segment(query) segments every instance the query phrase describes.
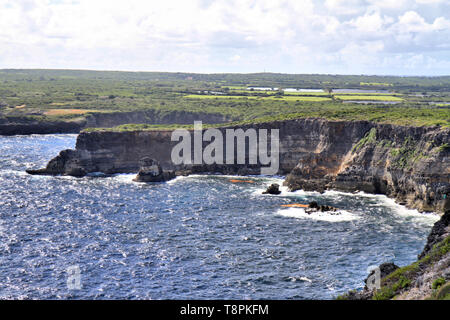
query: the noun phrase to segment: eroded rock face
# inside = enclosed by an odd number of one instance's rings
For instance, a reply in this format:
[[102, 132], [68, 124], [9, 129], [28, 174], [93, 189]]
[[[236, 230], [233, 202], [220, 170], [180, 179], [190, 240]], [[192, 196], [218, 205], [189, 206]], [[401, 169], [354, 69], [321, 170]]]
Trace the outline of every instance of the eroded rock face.
[[176, 177], [174, 171], [164, 171], [158, 161], [147, 157], [140, 159], [141, 167], [136, 177], [132, 181], [139, 182], [162, 182], [170, 180]]
[[[285, 183], [291, 190], [301, 189], [319, 191], [333, 189], [351, 192], [358, 191], [384, 194], [409, 207], [424, 211], [444, 212], [450, 208], [450, 130], [437, 127], [407, 127], [373, 123], [365, 121], [330, 121], [322, 119], [299, 119], [242, 126], [243, 131], [249, 128], [262, 129], [279, 129], [280, 146], [278, 175], [287, 175]], [[171, 131], [158, 131], [110, 132], [83, 132], [78, 136], [76, 149], [61, 152], [59, 156], [52, 160], [45, 169], [29, 171], [35, 174], [63, 174], [101, 172], [108, 174], [113, 173], [129, 173], [138, 172], [140, 168], [139, 160], [146, 156], [158, 161], [163, 168], [180, 172], [236, 174], [245, 175], [260, 174], [261, 165], [238, 164], [230, 165], [173, 165], [171, 158], [171, 150], [178, 142], [171, 142]], [[219, 128], [223, 133], [228, 128]]]
[[440, 220], [435, 223], [429, 235], [428, 234], [427, 242], [424, 249], [418, 257], [420, 259], [430, 252], [434, 245], [440, 242], [450, 235], [450, 210], [447, 210], [441, 218]]
[[[297, 165], [287, 177], [285, 183], [291, 190], [299, 189], [321, 191], [328, 189], [335, 189], [349, 192], [362, 191], [370, 193], [384, 194], [411, 208], [415, 208], [421, 211], [434, 211], [443, 212], [450, 208], [450, 140], [450, 133], [449, 129], [406, 127], [368, 123], [362, 135], [357, 124], [350, 124], [348, 129], [342, 128], [340, 133], [335, 127], [334, 133], [322, 138], [322, 147], [313, 152], [304, 154]], [[360, 136], [359, 140], [353, 141], [352, 136]]]
[[118, 112], [102, 112], [89, 114], [85, 118], [75, 121], [70, 120], [66, 121], [60, 121], [36, 120], [32, 118], [18, 116], [0, 117], [0, 135], [37, 134], [64, 133], [79, 133], [82, 129], [89, 128], [109, 128], [124, 124], [191, 124], [195, 121], [200, 120], [204, 123], [226, 123], [237, 119], [217, 113], [204, 113], [181, 111], [162, 112], [159, 110], [146, 110], [142, 111]]

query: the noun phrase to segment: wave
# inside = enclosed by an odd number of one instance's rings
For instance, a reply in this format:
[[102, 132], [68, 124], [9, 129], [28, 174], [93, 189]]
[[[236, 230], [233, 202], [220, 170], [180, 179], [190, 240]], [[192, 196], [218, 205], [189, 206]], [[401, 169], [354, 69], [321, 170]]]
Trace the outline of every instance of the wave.
[[394, 199], [387, 197], [386, 195], [365, 193], [361, 191], [356, 193], [351, 193], [332, 190], [327, 190], [323, 195], [336, 198], [344, 196], [360, 197], [369, 198], [376, 200], [375, 206], [381, 206], [386, 207], [392, 210], [392, 212], [404, 217], [412, 217], [422, 219], [433, 223], [439, 220], [440, 216], [436, 213], [432, 212], [420, 212], [416, 209], [410, 209], [403, 205], [396, 203]]
[[351, 221], [360, 219], [360, 217], [350, 212], [343, 210], [339, 210], [335, 212], [315, 212], [311, 214], [306, 213], [306, 211], [302, 208], [298, 208], [292, 207], [290, 208], [277, 210], [276, 214], [281, 216], [300, 219], [308, 219], [320, 221], [337, 222]]

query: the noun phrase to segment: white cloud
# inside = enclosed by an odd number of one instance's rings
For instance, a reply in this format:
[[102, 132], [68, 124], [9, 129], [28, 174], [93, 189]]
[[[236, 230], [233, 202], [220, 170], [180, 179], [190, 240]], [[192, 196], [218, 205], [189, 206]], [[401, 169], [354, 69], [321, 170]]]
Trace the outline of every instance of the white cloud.
[[362, 0], [326, 0], [325, 5], [332, 13], [337, 14], [349, 15], [361, 13], [364, 9], [364, 1]]
[[[395, 63], [397, 69], [399, 56], [409, 62], [413, 56], [422, 56], [423, 65], [416, 63], [419, 73], [450, 73], [450, 69], [442, 69], [450, 59], [450, 14], [447, 2], [436, 0], [325, 0], [321, 2], [309, 0], [286, 0], [282, 1], [260, 0], [239, 0], [147, 1], [131, 0], [118, 2], [103, 0], [0, 0], [0, 67], [40, 67], [215, 72], [252, 72], [257, 71], [304, 72], [387, 73], [394, 69], [388, 63]], [[412, 63], [408, 62], [403, 72], [410, 72]], [[433, 61], [439, 61], [441, 67], [433, 66]]]
[[416, 0], [416, 3], [421, 4], [437, 4], [445, 2], [447, 0]]

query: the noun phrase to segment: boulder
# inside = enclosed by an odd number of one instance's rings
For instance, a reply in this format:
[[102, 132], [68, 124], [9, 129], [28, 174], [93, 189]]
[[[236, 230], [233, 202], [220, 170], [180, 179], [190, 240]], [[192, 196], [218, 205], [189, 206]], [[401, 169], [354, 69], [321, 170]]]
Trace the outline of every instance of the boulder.
[[305, 209], [305, 212], [309, 214], [317, 212], [336, 212], [338, 209], [334, 207], [326, 205], [317, 205], [319, 204], [315, 201], [311, 201], [313, 202], [310, 202], [307, 209]]
[[267, 189], [267, 190], [262, 193], [265, 194], [269, 194], [278, 195], [282, 192], [279, 189], [280, 186], [277, 184], [271, 184]]
[[319, 207], [317, 202], [315, 201], [313, 201], [308, 204], [308, 208], [318, 209]]
[[[384, 263], [379, 266], [380, 272], [380, 279], [382, 279], [384, 278], [399, 268], [398, 266], [393, 263], [389, 262], [388, 263]], [[364, 290], [369, 290], [368, 286], [367, 288], [368, 280], [374, 275], [375, 271], [376, 270], [372, 270], [366, 279], [364, 280], [365, 286]]]
[[140, 163], [141, 167], [137, 175], [132, 181], [139, 182], [162, 182], [170, 180], [175, 178], [175, 171], [164, 171], [158, 161], [147, 157], [140, 159]]
[[[364, 281], [365, 285], [364, 289], [360, 291], [352, 290], [342, 296], [347, 300], [371, 300], [374, 294], [374, 290], [368, 287], [368, 282], [374, 274], [376, 270], [372, 270], [368, 276]], [[379, 266], [380, 272], [380, 280], [384, 278], [399, 268], [398, 266], [392, 263], [384, 263]]]

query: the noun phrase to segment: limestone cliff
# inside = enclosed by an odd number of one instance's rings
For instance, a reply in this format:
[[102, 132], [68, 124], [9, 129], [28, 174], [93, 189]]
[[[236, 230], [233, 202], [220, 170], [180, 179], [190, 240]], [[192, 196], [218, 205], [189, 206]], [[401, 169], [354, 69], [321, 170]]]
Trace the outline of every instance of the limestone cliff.
[[[341, 133], [335, 132], [327, 135], [328, 139], [323, 139], [324, 143], [318, 146], [316, 152], [303, 155], [297, 165], [287, 177], [286, 184], [293, 190], [299, 189], [312, 190], [334, 189], [353, 192], [358, 190], [373, 193], [384, 194], [411, 208], [416, 208], [422, 211], [438, 211], [442, 212], [450, 208], [449, 196], [450, 192], [450, 138], [448, 129], [417, 127], [406, 127], [381, 124], [365, 123], [363, 130], [358, 123], [349, 123], [348, 128]], [[356, 141], [351, 138], [356, 136], [360, 139]], [[361, 129], [366, 132], [361, 136]]]
[[191, 112], [180, 110], [168, 110], [170, 111], [149, 109], [150, 110], [122, 112], [94, 112], [73, 120], [57, 120], [40, 116], [33, 117], [21, 116], [13, 116], [3, 117], [0, 113], [0, 135], [48, 134], [53, 133], [77, 133], [86, 128], [109, 128], [124, 124], [191, 124], [196, 120], [200, 120], [206, 123], [224, 123], [237, 120], [219, 113], [213, 113]]
[[[240, 126], [245, 130], [251, 127], [257, 129], [279, 129], [280, 147], [280, 163], [279, 174], [287, 175], [285, 183], [292, 190], [301, 189], [322, 191], [329, 188], [347, 191], [360, 191], [385, 194], [410, 207], [425, 211], [434, 211], [443, 212], [450, 207], [450, 130], [437, 127], [411, 127], [380, 124], [364, 121], [330, 121], [322, 119], [297, 119]], [[64, 150], [43, 169], [28, 171], [35, 174], [63, 174], [79, 176], [92, 172], [117, 173], [134, 173], [139, 171], [139, 160], [145, 157], [156, 159], [164, 168], [189, 170], [193, 172], [217, 172], [229, 174], [259, 174], [260, 165], [206, 165], [174, 166], [171, 160], [171, 151], [176, 142], [171, 142], [171, 131], [160, 131], [100, 132], [83, 132], [79, 135], [75, 150]], [[225, 131], [225, 127], [219, 129]]]

